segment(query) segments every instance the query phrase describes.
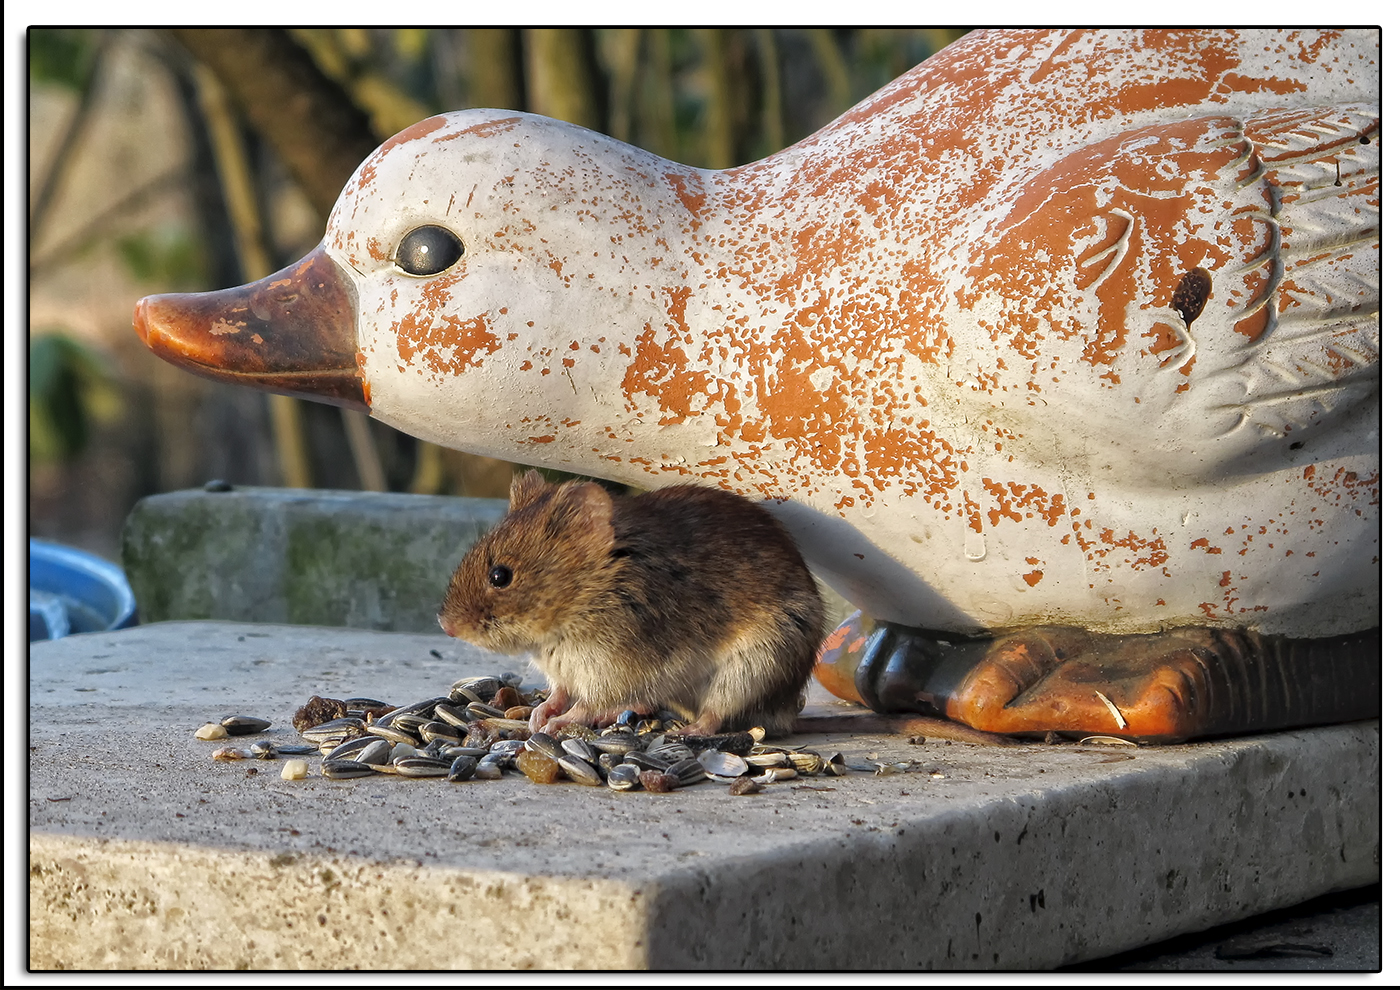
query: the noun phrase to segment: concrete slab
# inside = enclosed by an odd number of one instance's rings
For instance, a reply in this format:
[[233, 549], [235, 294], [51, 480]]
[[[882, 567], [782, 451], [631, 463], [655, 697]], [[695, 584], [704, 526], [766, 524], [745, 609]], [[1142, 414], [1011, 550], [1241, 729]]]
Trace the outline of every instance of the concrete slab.
[[1203, 932], [1186, 935], [1107, 959], [1084, 964], [1084, 969], [1106, 970], [1201, 972], [1319, 971], [1364, 973], [1381, 971], [1381, 884], [1321, 896], [1294, 907], [1270, 912]]
[[456, 678], [520, 666], [444, 637], [329, 628], [180, 622], [36, 644], [31, 651], [30, 816], [30, 965], [36, 968], [262, 967], [467, 968], [1045, 968], [1089, 960], [1379, 880], [1379, 725], [1372, 722], [1226, 741], [1126, 751], [1060, 744], [993, 748], [868, 735], [803, 737], [820, 753], [924, 762], [916, 773], [799, 779], [744, 798], [710, 783], [664, 796], [508, 780], [463, 784], [394, 778], [281, 780], [278, 763], [214, 763], [193, 730], [206, 720], [237, 712], [275, 720], [269, 737], [293, 741], [289, 715], [310, 695], [368, 695], [403, 703], [441, 693]]
[[467, 550], [506, 513], [506, 500], [349, 491], [238, 486], [226, 491], [183, 490], [146, 497], [133, 508], [123, 528], [122, 561], [143, 622], [196, 619], [309, 624], [424, 633], [437, 633], [436, 613], [449, 579]]

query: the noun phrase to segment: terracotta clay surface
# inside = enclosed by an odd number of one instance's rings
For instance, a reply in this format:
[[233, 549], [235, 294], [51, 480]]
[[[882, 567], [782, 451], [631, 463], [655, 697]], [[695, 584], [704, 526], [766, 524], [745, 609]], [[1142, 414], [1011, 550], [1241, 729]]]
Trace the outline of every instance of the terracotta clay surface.
[[[429, 118], [388, 141], [353, 175], [330, 218], [323, 248], [354, 287], [358, 369], [372, 414], [410, 433], [447, 446], [649, 486], [696, 481], [771, 500], [816, 570], [874, 618], [962, 633], [1042, 622], [1129, 634], [1187, 625], [1241, 626], [1284, 636], [1323, 637], [1378, 626], [1379, 127], [1377, 34], [1364, 31], [993, 31], [965, 37], [796, 146], [748, 166], [715, 172], [685, 167], [572, 125], [522, 114], [479, 109]], [[426, 224], [444, 225], [463, 242], [463, 257], [438, 275], [410, 277], [393, 260], [402, 237]], [[193, 366], [209, 327], [158, 297], [145, 303], [137, 324], [192, 341], [179, 359]]]
[[1261, 636], [1254, 631], [1196, 626], [1125, 636], [1050, 626], [1019, 629], [1006, 635], [950, 640], [922, 630], [874, 621], [857, 612], [839, 625], [823, 645], [814, 674], [832, 694], [884, 713], [911, 713], [950, 719], [984, 732], [1043, 737], [1046, 732], [1118, 737], [1153, 743], [1379, 718], [1380, 712], [1380, 629], [1323, 639]]

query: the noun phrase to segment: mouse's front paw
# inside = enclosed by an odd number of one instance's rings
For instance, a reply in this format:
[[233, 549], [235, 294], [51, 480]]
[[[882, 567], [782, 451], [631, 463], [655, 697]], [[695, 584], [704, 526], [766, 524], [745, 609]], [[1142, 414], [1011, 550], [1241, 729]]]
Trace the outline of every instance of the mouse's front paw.
[[546, 699], [532, 709], [529, 722], [531, 732], [548, 731], [546, 724], [570, 709], [572, 701], [565, 689], [560, 686], [554, 686]]
[[720, 715], [712, 711], [705, 711], [693, 722], [678, 729], [674, 730], [676, 734], [706, 736], [716, 735], [720, 729], [723, 719]]

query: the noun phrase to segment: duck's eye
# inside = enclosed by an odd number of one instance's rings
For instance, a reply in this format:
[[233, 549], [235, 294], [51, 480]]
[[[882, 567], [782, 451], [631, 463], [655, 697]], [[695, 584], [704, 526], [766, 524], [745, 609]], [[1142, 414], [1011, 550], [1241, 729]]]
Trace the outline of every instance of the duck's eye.
[[411, 230], [402, 240], [395, 255], [395, 261], [399, 268], [409, 275], [426, 276], [438, 274], [451, 266], [462, 256], [464, 248], [460, 239], [446, 228], [435, 225], [427, 225]]
[[496, 588], [503, 588], [509, 585], [513, 577], [513, 573], [509, 567], [502, 565], [496, 565], [490, 569], [488, 576], [488, 580], [491, 585]]

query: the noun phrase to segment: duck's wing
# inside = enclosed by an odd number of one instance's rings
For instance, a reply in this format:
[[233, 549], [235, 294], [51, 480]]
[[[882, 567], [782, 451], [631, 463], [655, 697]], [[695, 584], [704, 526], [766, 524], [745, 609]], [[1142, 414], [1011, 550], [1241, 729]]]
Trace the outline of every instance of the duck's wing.
[[1113, 447], [1119, 477], [1210, 477], [1272, 469], [1302, 431], [1322, 430], [1340, 421], [1374, 394], [1378, 376], [1379, 112], [1373, 104], [1188, 117], [1137, 128], [1071, 151], [1017, 187], [1004, 214], [971, 254], [959, 300], [981, 329], [963, 334], [967, 380], [1024, 374], [1038, 400], [1057, 411], [1041, 421], [1053, 431], [1052, 446]]
[[1245, 123], [1244, 134], [1252, 148], [1252, 167], [1244, 185], [1259, 184], [1265, 195], [1269, 237], [1256, 258], [1242, 259], [1237, 268], [1251, 294], [1239, 303], [1230, 327], [1236, 333], [1210, 377], [1234, 379], [1240, 396], [1218, 407], [1233, 418], [1230, 431], [1246, 431], [1265, 442], [1325, 427], [1343, 417], [1374, 393], [1379, 379], [1380, 296], [1379, 277], [1379, 108], [1364, 105], [1283, 111], [1262, 115]]

